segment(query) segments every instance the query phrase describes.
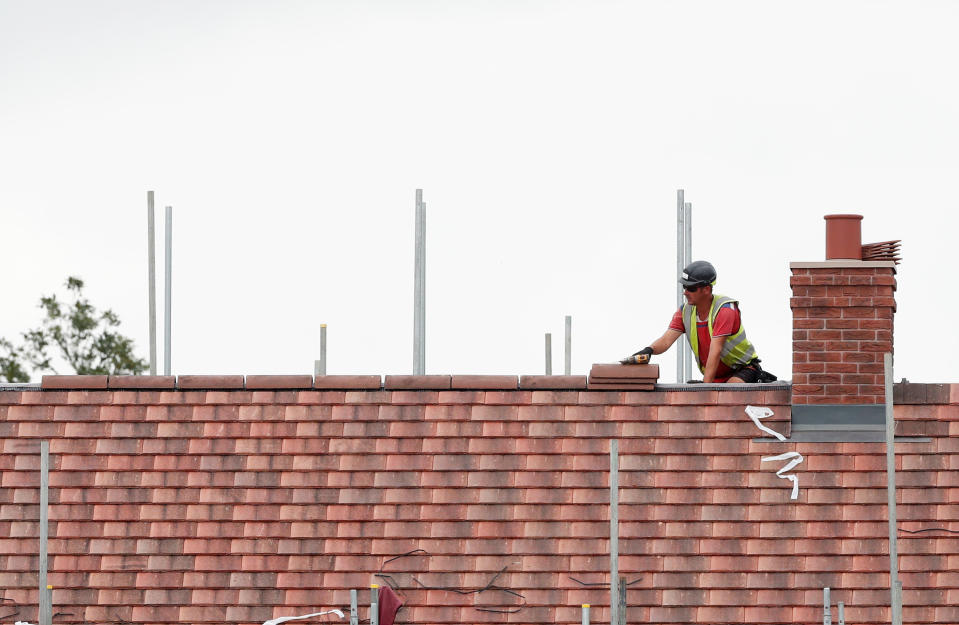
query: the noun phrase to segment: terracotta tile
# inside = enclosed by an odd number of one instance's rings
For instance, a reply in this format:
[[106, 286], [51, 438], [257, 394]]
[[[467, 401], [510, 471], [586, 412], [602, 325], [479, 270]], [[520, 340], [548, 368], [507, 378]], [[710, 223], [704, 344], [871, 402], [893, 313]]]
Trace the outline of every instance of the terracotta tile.
[[516, 376], [498, 375], [452, 375], [450, 383], [450, 388], [454, 390], [467, 390], [472, 389], [485, 390], [489, 389], [514, 390], [518, 389], [518, 381]]
[[102, 375], [44, 375], [41, 379], [41, 389], [108, 389], [108, 376]]
[[[316, 376], [313, 380], [313, 388], [319, 390], [351, 390], [355, 389], [378, 390], [382, 387], [382, 380], [380, 376], [376, 375], [327, 375], [323, 376]], [[336, 401], [337, 397], [329, 397], [326, 399]]]
[[386, 375], [384, 388], [388, 390], [451, 390], [451, 375]]
[[151, 389], [174, 390], [176, 380], [175, 376], [124, 375], [119, 376], [109, 376], [108, 381], [108, 389]]
[[590, 377], [620, 378], [640, 379], [649, 379], [656, 380], [659, 376], [659, 365], [655, 364], [641, 365], [601, 364], [593, 364], [590, 371]]
[[588, 390], [613, 390], [636, 391], [651, 391], [655, 390], [655, 386], [651, 384], [621, 383], [616, 383], [612, 384], [606, 383], [597, 383], [589, 382], [587, 386]]
[[177, 377], [177, 388], [182, 390], [233, 389], [244, 389], [244, 379], [242, 375], [181, 375]]
[[533, 390], [581, 390], [586, 389], [587, 383], [587, 376], [543, 375], [522, 375], [519, 380], [519, 388]]
[[[309, 375], [248, 375], [246, 378], [246, 388], [250, 390], [275, 389], [310, 389], [312, 386], [313, 378]], [[256, 394], [254, 394], [254, 401], [256, 401]]]
[[575, 391], [532, 390], [531, 404], [556, 404], [560, 405], [577, 404], [579, 400], [579, 392]]

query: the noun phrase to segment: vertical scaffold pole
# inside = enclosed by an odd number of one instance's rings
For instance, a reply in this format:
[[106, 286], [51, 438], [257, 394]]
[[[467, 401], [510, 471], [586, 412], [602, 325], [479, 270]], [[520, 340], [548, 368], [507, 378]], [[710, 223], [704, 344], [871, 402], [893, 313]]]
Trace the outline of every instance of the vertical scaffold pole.
[[545, 375], [552, 375], [552, 360], [551, 337], [551, 333], [545, 333]]
[[326, 347], [327, 331], [327, 324], [320, 324], [320, 359], [315, 361], [314, 374], [316, 376], [327, 375], [327, 351]]
[[[683, 267], [687, 266], [692, 262], [691, 235], [691, 215], [692, 205], [688, 202], [684, 202], [684, 256]], [[686, 348], [682, 350], [683, 356], [683, 371], [684, 379], [680, 382], [685, 382], [693, 376], [692, 369], [692, 352], [687, 339], [683, 336], [683, 341], [686, 345]]]
[[422, 189], [416, 189], [415, 204], [414, 281], [414, 334], [413, 357], [413, 375], [425, 375], [425, 245], [425, 206]]
[[884, 356], [885, 408], [885, 426], [887, 473], [887, 498], [889, 541], [891, 607], [891, 621], [893, 625], [902, 625], [902, 613], [901, 594], [898, 590], [897, 586], [900, 582], [898, 574], [898, 561], [896, 491], [895, 447], [895, 420], [893, 410], [893, 359], [892, 354], [887, 352]]
[[165, 311], [164, 328], [165, 332], [164, 341], [164, 375], [172, 375], [171, 356], [172, 302], [171, 304], [172, 290], [172, 207], [168, 205], [165, 209]]
[[148, 303], [149, 325], [149, 352], [150, 374], [155, 376], [157, 372], [157, 350], [156, 327], [156, 284], [155, 241], [155, 220], [154, 191], [147, 191], [148, 223]]
[[823, 603], [824, 607], [823, 620], [823, 625], [832, 625], [831, 611], [830, 588], [825, 586], [823, 589]]
[[358, 604], [357, 589], [350, 589], [350, 625], [358, 625]]
[[[677, 192], [677, 270], [676, 274], [677, 282], [677, 307], [683, 306], [683, 289], [682, 284], [677, 281], [681, 278], [684, 266], [685, 246], [685, 236], [684, 219], [685, 213], [684, 190], [680, 188]], [[676, 355], [676, 383], [681, 383], [685, 382], [684, 371], [684, 359], [681, 348]]]
[[52, 618], [52, 604], [48, 584], [48, 512], [49, 498], [48, 494], [49, 488], [49, 441], [43, 440], [40, 444], [40, 506], [39, 551], [38, 600], [38, 620], [40, 625], [50, 625]]
[[619, 532], [618, 522], [619, 518], [618, 506], [619, 476], [618, 439], [610, 439], [610, 476], [609, 480], [610, 486], [610, 625], [620, 625], [620, 621], [619, 558], [618, 542]]

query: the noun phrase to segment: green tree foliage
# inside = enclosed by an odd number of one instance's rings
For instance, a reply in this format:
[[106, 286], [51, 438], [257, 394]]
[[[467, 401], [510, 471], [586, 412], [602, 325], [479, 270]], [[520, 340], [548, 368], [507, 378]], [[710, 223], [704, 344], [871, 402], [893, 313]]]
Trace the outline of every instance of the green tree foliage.
[[0, 376], [11, 382], [24, 382], [29, 380], [21, 360], [37, 372], [58, 372], [54, 364], [57, 357], [66, 362], [76, 374], [99, 375], [140, 374], [148, 368], [148, 363], [134, 354], [132, 340], [113, 330], [120, 324], [118, 316], [110, 310], [99, 312], [83, 295], [83, 281], [76, 277], [68, 277], [66, 284], [70, 302], [63, 302], [54, 295], [42, 296], [39, 307], [46, 313], [41, 326], [23, 333], [23, 347], [16, 347], [0, 337]]
[[27, 372], [20, 363], [22, 356], [22, 351], [4, 338], [0, 338], [0, 379], [10, 382], [29, 382], [29, 376]]

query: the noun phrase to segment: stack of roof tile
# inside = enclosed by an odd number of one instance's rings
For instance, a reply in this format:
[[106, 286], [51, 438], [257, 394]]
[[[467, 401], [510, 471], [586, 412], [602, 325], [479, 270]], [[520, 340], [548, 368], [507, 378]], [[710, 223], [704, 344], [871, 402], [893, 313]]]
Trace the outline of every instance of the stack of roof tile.
[[659, 375], [659, 365], [594, 364], [591, 369], [588, 380], [588, 389], [593, 390], [653, 390]]
[[901, 260], [900, 253], [900, 248], [901, 240], [893, 240], [879, 243], [864, 244], [861, 249], [861, 258], [865, 261], [892, 261], [899, 265]]

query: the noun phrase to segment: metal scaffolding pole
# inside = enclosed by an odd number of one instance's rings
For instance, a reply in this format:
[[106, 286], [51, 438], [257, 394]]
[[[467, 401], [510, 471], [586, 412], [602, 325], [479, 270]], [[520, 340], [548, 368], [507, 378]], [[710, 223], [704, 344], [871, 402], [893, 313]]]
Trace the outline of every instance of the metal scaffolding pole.
[[895, 438], [895, 420], [893, 410], [893, 359], [892, 354], [887, 352], [884, 356], [885, 408], [885, 427], [887, 471], [887, 495], [890, 567], [891, 617], [892, 625], [902, 625], [902, 607], [901, 584], [898, 573], [898, 547], [897, 540], [898, 534], [896, 500]]
[[320, 324], [320, 358], [314, 362], [314, 376], [327, 375], [327, 324]]
[[545, 375], [552, 375], [552, 358], [551, 337], [551, 333], [545, 333]]
[[823, 589], [823, 603], [824, 607], [823, 620], [823, 625], [832, 625], [831, 609], [830, 590], [828, 586]]
[[413, 375], [425, 375], [425, 260], [426, 248], [425, 244], [426, 224], [425, 204], [422, 199], [423, 189], [416, 189], [415, 208], [414, 279], [414, 324]]
[[[691, 203], [685, 201], [684, 206], [684, 256], [683, 267], [687, 266], [692, 262], [691, 247]], [[683, 354], [683, 371], [684, 379], [679, 382], [685, 382], [693, 376], [692, 354], [691, 347], [686, 336], [682, 338], [688, 348], [682, 350]]]
[[48, 585], [48, 509], [49, 499], [48, 495], [49, 487], [49, 441], [43, 440], [40, 444], [40, 512], [38, 595], [38, 617], [39, 625], [50, 625], [52, 618], [52, 603]]
[[165, 312], [164, 327], [165, 331], [164, 342], [164, 375], [168, 376], [172, 374], [171, 357], [171, 333], [172, 323], [171, 319], [172, 307], [171, 301], [172, 291], [172, 207], [168, 206], [165, 209]]
[[149, 190], [147, 194], [148, 212], [148, 303], [149, 325], [149, 369], [151, 375], [157, 375], [157, 351], [156, 328], [156, 275], [155, 250], [155, 223], [154, 192]]
[[[676, 276], [677, 280], [677, 307], [682, 307], [684, 301], [682, 284], [678, 282], [682, 275], [684, 266], [685, 246], [685, 232], [684, 221], [685, 213], [684, 190], [680, 188], [677, 192], [677, 236], [676, 240], [677, 270]], [[676, 383], [682, 383], [685, 381], [684, 372], [684, 358], [680, 349], [676, 355]]]
[[619, 519], [618, 508], [619, 474], [618, 439], [610, 439], [610, 476], [609, 480], [610, 488], [610, 625], [619, 625], [621, 621], [620, 615], [619, 564], [619, 552], [618, 545], [619, 531], [618, 523]]

